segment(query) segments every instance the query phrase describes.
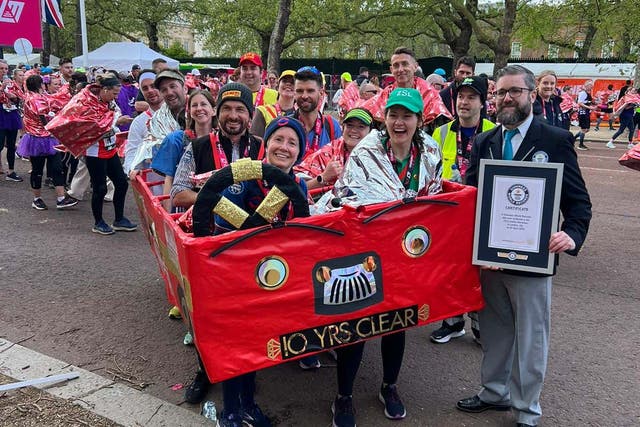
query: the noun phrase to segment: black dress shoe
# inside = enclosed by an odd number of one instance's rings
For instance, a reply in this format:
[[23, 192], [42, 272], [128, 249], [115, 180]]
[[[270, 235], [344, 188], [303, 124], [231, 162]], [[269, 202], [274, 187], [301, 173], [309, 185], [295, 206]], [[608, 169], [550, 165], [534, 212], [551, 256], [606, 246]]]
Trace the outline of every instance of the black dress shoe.
[[189, 403], [196, 404], [202, 402], [207, 394], [209, 387], [210, 383], [207, 376], [205, 372], [200, 369], [197, 373], [195, 378], [191, 384], [189, 384], [185, 390], [185, 401]]
[[457, 402], [456, 407], [460, 410], [465, 412], [478, 413], [488, 410], [503, 411], [507, 411], [512, 407], [509, 405], [502, 405], [483, 402], [477, 395], [470, 398], [463, 399]]

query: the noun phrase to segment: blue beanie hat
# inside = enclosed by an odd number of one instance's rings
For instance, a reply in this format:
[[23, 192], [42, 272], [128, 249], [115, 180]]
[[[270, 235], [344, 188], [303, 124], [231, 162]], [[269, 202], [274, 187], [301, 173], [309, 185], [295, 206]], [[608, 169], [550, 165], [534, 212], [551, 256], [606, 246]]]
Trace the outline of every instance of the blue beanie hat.
[[443, 77], [446, 77], [446, 73], [444, 69], [440, 68], [438, 68], [434, 70], [434, 74], [437, 74]]
[[278, 129], [284, 127], [289, 127], [295, 131], [299, 140], [300, 147], [300, 151], [296, 160], [295, 165], [299, 164], [302, 160], [304, 156], [306, 148], [306, 133], [301, 122], [292, 117], [284, 117], [276, 118], [271, 121], [265, 130], [264, 136], [265, 146], [266, 147], [271, 136]]

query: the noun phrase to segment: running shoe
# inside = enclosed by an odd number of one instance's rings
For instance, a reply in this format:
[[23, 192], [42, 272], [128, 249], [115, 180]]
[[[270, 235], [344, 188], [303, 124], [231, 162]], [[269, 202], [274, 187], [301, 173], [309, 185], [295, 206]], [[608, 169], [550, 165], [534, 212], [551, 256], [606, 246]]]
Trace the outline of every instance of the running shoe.
[[262, 411], [257, 404], [254, 403], [251, 407], [247, 408], [243, 408], [242, 420], [244, 424], [253, 427], [271, 427], [272, 425], [270, 421], [266, 415]]
[[381, 387], [379, 394], [379, 400], [383, 403], [385, 408], [384, 412], [386, 417], [389, 419], [396, 420], [406, 418], [406, 410], [401, 400], [397, 391], [397, 386], [394, 384], [382, 385]]
[[243, 427], [243, 421], [241, 415], [236, 413], [232, 413], [226, 414], [223, 411], [217, 419], [217, 427]]
[[44, 201], [40, 198], [37, 198], [32, 201], [32, 207], [37, 210], [47, 210], [48, 208]]
[[450, 325], [443, 321], [441, 327], [431, 333], [430, 338], [433, 342], [443, 344], [449, 342], [451, 338], [456, 338], [461, 337], [465, 335], [464, 325], [464, 321], [458, 322], [453, 325]]
[[208, 378], [205, 372], [199, 369], [192, 383], [187, 386], [185, 390], [185, 400], [186, 402], [195, 404], [203, 401], [208, 391], [210, 383]]
[[584, 151], [588, 150], [588, 147], [585, 145], [580, 145], [576, 148], [579, 150]]
[[631, 149], [636, 145], [632, 143], [628, 143], [627, 148], [627, 149]]
[[608, 141], [606, 145], [607, 148], [610, 149], [614, 149], [616, 148], [615, 144], [611, 141]]
[[107, 224], [107, 223], [102, 220], [101, 221], [94, 225], [93, 229], [92, 227], [92, 232], [97, 233], [103, 235], [111, 235], [115, 233], [114, 229]]
[[6, 182], [7, 181], [20, 182], [23, 182], [23, 178], [16, 174], [16, 172], [15, 171], [8, 174], [5, 177]]
[[337, 396], [332, 405], [333, 421], [333, 427], [356, 427], [355, 416], [355, 411], [353, 407], [353, 402], [351, 396]]
[[171, 319], [181, 319], [181, 313], [178, 307], [177, 306], [173, 306], [169, 311], [168, 317]]
[[315, 370], [320, 368], [321, 364], [317, 355], [313, 355], [315, 356], [309, 356], [302, 359], [300, 359], [299, 364], [300, 368], [304, 370]]
[[123, 231], [132, 232], [137, 230], [137, 225], [133, 223], [128, 219], [124, 216], [121, 220], [114, 221], [113, 226], [112, 224], [114, 230], [119, 231]]
[[78, 204], [78, 200], [74, 198], [69, 196], [65, 196], [63, 200], [59, 201], [58, 201], [56, 205], [57, 209], [66, 209], [74, 206]]

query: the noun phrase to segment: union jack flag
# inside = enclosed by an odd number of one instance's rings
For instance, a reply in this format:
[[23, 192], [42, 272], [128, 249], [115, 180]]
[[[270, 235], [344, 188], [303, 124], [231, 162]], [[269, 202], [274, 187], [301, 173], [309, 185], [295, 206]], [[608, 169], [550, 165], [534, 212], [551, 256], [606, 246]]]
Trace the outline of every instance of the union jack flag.
[[64, 28], [63, 18], [61, 10], [61, 0], [42, 0], [42, 21], [55, 26], [59, 28]]

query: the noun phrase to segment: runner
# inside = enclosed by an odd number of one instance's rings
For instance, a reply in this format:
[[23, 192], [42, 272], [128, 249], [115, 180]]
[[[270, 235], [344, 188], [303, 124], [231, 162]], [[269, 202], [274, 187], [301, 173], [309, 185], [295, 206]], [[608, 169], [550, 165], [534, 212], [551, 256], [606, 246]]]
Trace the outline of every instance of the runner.
[[[334, 193], [339, 194], [344, 189], [351, 190], [357, 202], [367, 204], [441, 192], [441, 156], [436, 142], [421, 130], [424, 107], [420, 92], [415, 89], [401, 89], [390, 92], [385, 110], [385, 130], [372, 132], [363, 139], [353, 151], [346, 164], [343, 176], [336, 183]], [[396, 420], [406, 418], [406, 409], [398, 393], [396, 385], [402, 364], [405, 344], [405, 332], [401, 331], [381, 337], [383, 376], [378, 397], [384, 407], [384, 413], [387, 418]], [[339, 427], [352, 427], [356, 425], [352, 397], [354, 381], [362, 358], [364, 342], [336, 349], [337, 356], [338, 393], [332, 405], [333, 425]]]
[[56, 204], [56, 209], [66, 209], [76, 205], [78, 200], [65, 195], [61, 158], [61, 154], [53, 148], [60, 143], [44, 128], [45, 124], [53, 118], [55, 113], [50, 104], [47, 97], [43, 92], [43, 79], [38, 74], [27, 77], [26, 83], [27, 91], [24, 108], [24, 121], [25, 133], [21, 140], [18, 150], [20, 156], [29, 158], [32, 167], [30, 182], [33, 193], [32, 207], [37, 210], [46, 210], [47, 206], [41, 197], [41, 190], [44, 167], [46, 162], [48, 172], [53, 180], [57, 197]]

